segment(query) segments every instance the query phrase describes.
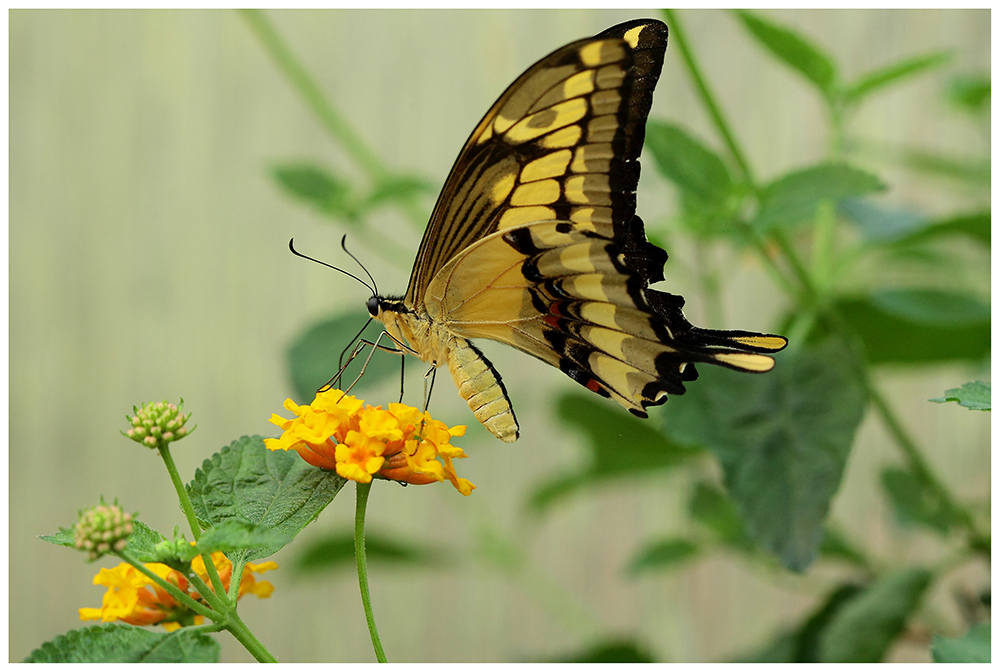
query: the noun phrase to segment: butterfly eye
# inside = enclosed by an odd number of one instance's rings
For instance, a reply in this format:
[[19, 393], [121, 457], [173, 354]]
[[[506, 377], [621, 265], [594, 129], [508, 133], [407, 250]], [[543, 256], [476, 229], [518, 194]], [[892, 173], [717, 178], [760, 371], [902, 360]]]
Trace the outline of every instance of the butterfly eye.
[[379, 300], [377, 296], [372, 296], [367, 302], [367, 308], [369, 312], [373, 317], [377, 317], [379, 310]]

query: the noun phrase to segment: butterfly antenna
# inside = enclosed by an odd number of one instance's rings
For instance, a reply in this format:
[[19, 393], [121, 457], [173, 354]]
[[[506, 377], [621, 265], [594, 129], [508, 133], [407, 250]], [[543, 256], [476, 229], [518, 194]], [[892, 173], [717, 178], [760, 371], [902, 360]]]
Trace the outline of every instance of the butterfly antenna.
[[[293, 243], [294, 239], [290, 239], [289, 244], [290, 251], [297, 256], [314, 262], [342, 273], [356, 280], [367, 288], [373, 295], [377, 295], [377, 289], [374, 285], [374, 279], [370, 285], [359, 277], [351, 273], [327, 263], [301, 253], [295, 249]], [[371, 280], [371, 274], [367, 275]]]
[[379, 296], [377, 289], [377, 284], [372, 276], [367, 269], [346, 247], [346, 233], [342, 238], [342, 248], [346, 254], [352, 258], [361, 268], [369, 278], [375, 290], [372, 295]]

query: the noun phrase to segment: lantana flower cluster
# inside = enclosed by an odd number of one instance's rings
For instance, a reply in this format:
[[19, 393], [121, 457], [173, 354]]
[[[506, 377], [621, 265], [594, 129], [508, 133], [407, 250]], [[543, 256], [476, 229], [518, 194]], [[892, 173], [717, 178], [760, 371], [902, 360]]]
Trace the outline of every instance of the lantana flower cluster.
[[[80, 620], [121, 621], [135, 626], [162, 625], [170, 632], [183, 626], [200, 624], [204, 618], [177, 601], [164, 589], [129, 563], [122, 563], [112, 568], [102, 568], [92, 582], [107, 588], [100, 608], [79, 608]], [[242, 574], [238, 593], [240, 598], [245, 594], [253, 594], [261, 598], [269, 597], [274, 588], [270, 582], [259, 580], [252, 574], [277, 569], [277, 564], [270, 561], [262, 563], [247, 563]], [[147, 563], [143, 565], [154, 574], [197, 600], [202, 599], [181, 572], [160, 563]], [[232, 577], [233, 564], [222, 552], [213, 552], [211, 558], [227, 591]], [[191, 569], [208, 584], [209, 578], [201, 555], [191, 561]]]
[[466, 457], [465, 452], [450, 443], [452, 437], [465, 435], [466, 426], [450, 427], [416, 408], [400, 403], [389, 403], [387, 409], [370, 405], [337, 389], [318, 392], [312, 404], [300, 406], [288, 398], [283, 406], [297, 417], [289, 419], [273, 414], [270, 421], [285, 431], [279, 439], [265, 439], [265, 445], [272, 450], [296, 450], [306, 462], [319, 468], [336, 471], [341, 477], [367, 484], [375, 476], [411, 484], [426, 484], [448, 480], [462, 495], [469, 495], [475, 487], [469, 480], [457, 477], [452, 460]]

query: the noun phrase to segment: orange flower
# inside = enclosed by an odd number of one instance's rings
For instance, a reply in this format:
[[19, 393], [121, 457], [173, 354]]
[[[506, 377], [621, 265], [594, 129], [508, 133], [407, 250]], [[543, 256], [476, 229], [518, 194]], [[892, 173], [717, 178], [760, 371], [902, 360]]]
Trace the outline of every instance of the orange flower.
[[[108, 589], [104, 596], [101, 608], [79, 608], [80, 620], [98, 620], [105, 622], [119, 620], [132, 625], [142, 626], [160, 624], [170, 632], [186, 625], [195, 625], [203, 622], [203, 617], [178, 602], [164, 589], [127, 562], [112, 568], [102, 568], [94, 578], [94, 585], [104, 585]], [[266, 581], [258, 581], [253, 574], [278, 568], [274, 562], [260, 563], [247, 563], [240, 582], [239, 597], [249, 592], [261, 598], [268, 597], [273, 590], [273, 585]], [[191, 589], [190, 584], [181, 572], [159, 563], [146, 563], [145, 567], [156, 575], [197, 600], [201, 599], [199, 594]], [[222, 552], [214, 552], [211, 557], [227, 590], [232, 576], [233, 565]], [[199, 555], [192, 562], [192, 569], [208, 583], [209, 579], [202, 560]]]
[[363, 401], [336, 389], [318, 393], [310, 406], [300, 406], [288, 399], [283, 406], [297, 416], [289, 420], [273, 414], [271, 422], [285, 430], [279, 439], [265, 439], [265, 445], [272, 450], [296, 450], [308, 464], [324, 469], [334, 470], [342, 477], [366, 484], [375, 476], [413, 484], [426, 484], [448, 480], [465, 496], [476, 487], [465, 479], [458, 478], [451, 459], [467, 457], [462, 450], [450, 444], [451, 437], [464, 435], [465, 426], [450, 427], [427, 414], [405, 404], [391, 403], [386, 411], [379, 406], [365, 406]]

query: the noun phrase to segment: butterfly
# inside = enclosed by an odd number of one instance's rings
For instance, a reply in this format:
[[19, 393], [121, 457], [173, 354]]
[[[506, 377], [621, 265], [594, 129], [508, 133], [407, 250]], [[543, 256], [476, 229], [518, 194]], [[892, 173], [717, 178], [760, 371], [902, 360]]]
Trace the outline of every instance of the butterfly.
[[559, 369], [589, 390], [616, 401], [638, 417], [647, 417], [646, 408], [685, 391], [684, 383], [697, 378], [695, 364], [703, 362], [751, 372], [770, 371], [775, 361], [765, 354], [783, 349], [788, 341], [779, 335], [697, 328], [682, 315], [683, 297], [648, 288], [662, 279], [667, 253], [646, 240], [642, 219], [635, 215], [640, 153], [653, 94], [662, 66], [667, 40], [667, 25], [655, 20], [634, 20], [564, 46], [534, 64], [510, 85], [471, 133], [446, 180], [418, 250], [406, 293], [401, 297], [372, 295], [366, 306], [397, 345], [435, 367], [446, 364], [460, 393], [481, 423], [500, 440], [514, 442], [520, 430], [501, 375], [469, 339], [482, 338], [506, 343]]

